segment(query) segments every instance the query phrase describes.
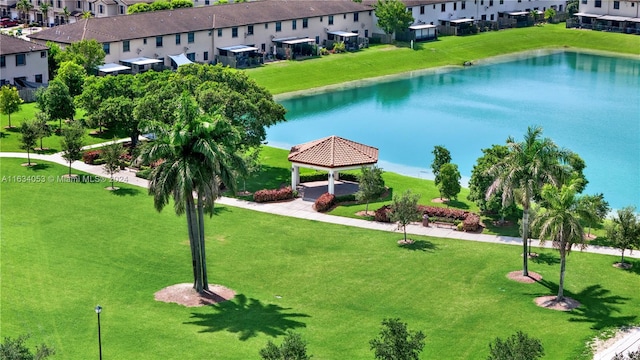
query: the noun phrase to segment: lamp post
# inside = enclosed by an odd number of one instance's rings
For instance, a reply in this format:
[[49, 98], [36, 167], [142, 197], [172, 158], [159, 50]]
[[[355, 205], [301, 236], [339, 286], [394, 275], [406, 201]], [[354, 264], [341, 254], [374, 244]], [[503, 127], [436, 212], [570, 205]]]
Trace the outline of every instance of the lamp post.
[[101, 333], [100, 318], [100, 314], [102, 310], [102, 308], [99, 304], [95, 307], [95, 311], [97, 315], [98, 325], [98, 330], [99, 350], [99, 359], [102, 360], [101, 340]]

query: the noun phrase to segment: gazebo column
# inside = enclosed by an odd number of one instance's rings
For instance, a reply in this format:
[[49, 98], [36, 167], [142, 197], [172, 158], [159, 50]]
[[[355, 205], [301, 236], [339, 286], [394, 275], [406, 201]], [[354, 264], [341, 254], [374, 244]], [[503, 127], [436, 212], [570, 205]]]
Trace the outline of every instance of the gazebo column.
[[328, 174], [328, 193], [333, 194], [334, 194], [334, 170], [330, 170]]
[[299, 166], [295, 165], [292, 165], [291, 172], [292, 170], [291, 179], [291, 186], [292, 190], [296, 190], [297, 186], [299, 183]]

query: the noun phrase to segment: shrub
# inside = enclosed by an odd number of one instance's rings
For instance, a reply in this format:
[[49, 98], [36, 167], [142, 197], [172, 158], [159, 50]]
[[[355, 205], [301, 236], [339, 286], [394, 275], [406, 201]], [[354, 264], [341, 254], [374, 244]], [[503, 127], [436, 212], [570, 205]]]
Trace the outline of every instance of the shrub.
[[100, 150], [88, 150], [90, 151], [86, 151], [82, 156], [82, 159], [84, 163], [92, 165], [96, 165], [95, 161], [101, 157], [102, 151]]
[[[423, 215], [426, 214], [430, 219], [430, 221], [445, 222], [457, 225], [459, 230], [468, 231], [477, 231], [480, 227], [480, 218], [477, 214], [463, 210], [430, 206], [418, 205], [418, 209]], [[392, 211], [389, 205], [386, 205], [375, 211], [375, 221], [384, 222], [390, 222], [390, 215]], [[463, 225], [461, 228], [459, 224]]]
[[345, 52], [346, 48], [344, 41], [340, 41], [342, 42], [335, 42], [333, 45], [333, 50], [336, 54], [337, 53]]
[[324, 193], [317, 199], [314, 205], [315, 206], [315, 210], [319, 212], [325, 212], [329, 210], [335, 205], [336, 201], [335, 202], [336, 198], [335, 195], [328, 193]]
[[266, 189], [260, 190], [255, 192], [253, 196], [254, 201], [260, 203], [265, 202], [269, 202], [286, 200], [294, 198], [294, 193], [291, 187], [286, 187], [279, 189]]
[[329, 50], [325, 48], [321, 48], [320, 53], [322, 55], [329, 55], [330, 53], [330, 51]]
[[390, 217], [391, 212], [391, 208], [390, 205], [385, 205], [375, 211], [374, 220], [380, 222], [391, 222]]
[[345, 195], [336, 196], [335, 198], [335, 202], [337, 203], [352, 202], [356, 201], [356, 197], [355, 194], [347, 194]]
[[150, 176], [152, 169], [150, 168], [144, 168], [146, 169], [142, 169], [137, 172], [136, 173], [136, 177], [137, 177], [149, 180]]

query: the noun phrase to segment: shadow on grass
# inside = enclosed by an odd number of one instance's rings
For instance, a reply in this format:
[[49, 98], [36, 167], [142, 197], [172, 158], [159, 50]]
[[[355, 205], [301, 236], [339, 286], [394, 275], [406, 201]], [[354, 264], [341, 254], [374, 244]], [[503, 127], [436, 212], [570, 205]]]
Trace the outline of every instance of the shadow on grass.
[[[32, 171], [41, 171], [50, 168], [50, 165], [48, 164], [36, 163], [36, 165], [31, 166], [27, 167], [27, 170]], [[31, 162], [37, 162], [35, 161], [31, 160], [33, 161]]]
[[133, 188], [119, 188], [119, 189], [112, 191], [112, 194], [119, 196], [136, 196], [141, 194], [142, 192], [141, 190]]
[[291, 308], [284, 308], [275, 304], [264, 304], [258, 300], [252, 298], [248, 299], [245, 295], [239, 294], [232, 300], [212, 305], [206, 309], [214, 310], [210, 313], [192, 313], [191, 320], [185, 323], [204, 327], [200, 332], [213, 332], [226, 331], [239, 334], [239, 339], [245, 341], [261, 333], [273, 337], [285, 334], [287, 330], [306, 327], [306, 324], [295, 319], [311, 317], [306, 314], [287, 312]]
[[290, 171], [285, 168], [274, 167], [266, 165], [262, 165], [260, 171], [247, 180], [247, 190], [254, 192], [263, 189], [278, 189], [282, 184], [289, 185], [291, 181], [290, 176]]
[[410, 244], [398, 244], [398, 246], [404, 249], [415, 251], [434, 252], [432, 251], [437, 250], [437, 246], [431, 242], [424, 240], [417, 240]]
[[560, 263], [560, 257], [557, 255], [549, 253], [538, 253], [538, 256], [531, 258], [531, 261], [538, 264], [554, 265]]
[[[620, 309], [618, 305], [624, 304], [629, 298], [611, 294], [610, 290], [603, 288], [600, 284], [596, 284], [587, 287], [578, 293], [573, 293], [565, 289], [564, 296], [572, 298], [580, 302], [581, 306], [571, 311], [569, 321], [591, 323], [591, 329], [600, 330], [610, 327], [617, 327], [630, 324], [635, 322], [638, 316], [636, 315], [614, 316], [615, 313], [619, 313]], [[550, 294], [556, 295], [558, 291], [558, 284], [553, 282], [542, 279], [538, 283], [550, 290]], [[535, 294], [536, 297], [542, 294]]]
[[446, 203], [447, 207], [459, 209], [469, 209], [469, 206], [463, 202], [456, 200], [449, 200], [447, 204]]
[[[627, 269], [618, 269], [621, 271], [627, 272], [635, 274], [640, 275], [640, 260], [635, 260], [631, 258], [626, 258], [625, 256], [624, 262], [632, 265], [632, 267]], [[619, 259], [614, 262], [617, 263], [621, 260]]]
[[58, 152], [59, 152], [59, 150], [54, 148], [46, 148], [43, 150], [36, 150], [35, 153], [40, 154], [54, 154]]

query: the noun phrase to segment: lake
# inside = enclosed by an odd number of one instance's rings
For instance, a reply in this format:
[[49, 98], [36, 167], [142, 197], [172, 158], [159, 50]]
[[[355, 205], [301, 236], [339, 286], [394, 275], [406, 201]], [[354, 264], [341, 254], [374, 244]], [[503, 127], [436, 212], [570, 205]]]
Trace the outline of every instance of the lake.
[[571, 52], [559, 52], [515, 60], [455, 69], [410, 73], [400, 78], [365, 83], [349, 88], [280, 100], [287, 111], [287, 121], [267, 129], [268, 145], [284, 148], [328, 136], [335, 135], [379, 148], [379, 166], [385, 170], [422, 178], [433, 178], [430, 168], [433, 146], [442, 145], [451, 152], [452, 162], [458, 165], [465, 185], [478, 157], [482, 156], [481, 149], [504, 143], [509, 135], [521, 141], [528, 126], [539, 125], [544, 129], [543, 136], [551, 138], [560, 146], [574, 151], [584, 159], [587, 165], [585, 173], [589, 183], [584, 193], [593, 194], [602, 192], [613, 209], [633, 205], [640, 208], [640, 60], [618, 58]]

